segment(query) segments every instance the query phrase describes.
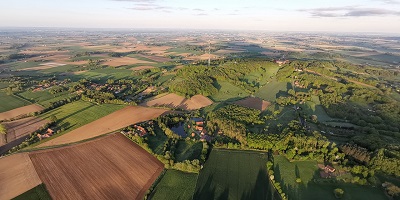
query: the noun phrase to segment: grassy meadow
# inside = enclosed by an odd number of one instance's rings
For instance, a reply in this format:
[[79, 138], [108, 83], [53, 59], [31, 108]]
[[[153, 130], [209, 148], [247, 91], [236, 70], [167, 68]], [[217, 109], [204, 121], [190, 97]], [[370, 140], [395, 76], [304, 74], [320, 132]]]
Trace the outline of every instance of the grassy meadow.
[[31, 103], [20, 98], [16, 96], [12, 95], [7, 95], [6, 93], [2, 92], [0, 92], [0, 112], [4, 112], [17, 108], [28, 105], [32, 104]]
[[181, 171], [175, 170], [167, 170], [167, 171], [155, 188], [151, 196], [150, 195], [151, 199], [156, 200], [172, 199], [181, 200], [191, 200], [195, 190], [198, 174], [192, 173], [186, 173]]

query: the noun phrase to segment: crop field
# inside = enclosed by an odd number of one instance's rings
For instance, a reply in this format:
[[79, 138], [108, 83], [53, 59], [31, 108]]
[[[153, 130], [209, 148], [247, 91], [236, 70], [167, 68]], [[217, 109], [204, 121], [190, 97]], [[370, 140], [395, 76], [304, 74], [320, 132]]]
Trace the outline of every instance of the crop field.
[[[43, 143], [39, 144], [38, 147], [42, 147], [66, 144], [80, 141], [102, 135], [125, 127], [134, 124], [152, 119], [157, 117], [163, 114], [168, 113], [168, 110], [162, 109], [148, 108], [137, 106], [129, 106], [122, 109], [119, 109], [123, 107], [116, 105], [109, 105], [105, 104], [98, 106], [94, 106], [84, 107], [83, 110], [86, 109], [90, 110], [87, 114], [78, 112], [78, 116], [74, 118], [73, 115], [67, 118], [65, 122], [68, 126], [70, 119], [73, 118], [78, 121], [82, 117], [82, 121], [88, 124], [67, 133], [56, 138], [50, 138]], [[115, 110], [119, 110], [112, 113], [107, 115], [107, 114]], [[78, 123], [80, 122], [73, 121], [70, 123]], [[91, 123], [86, 119], [90, 119]], [[83, 126], [83, 123], [78, 124]], [[51, 116], [50, 114], [45, 116]], [[79, 102], [82, 103], [87, 103], [85, 102]], [[52, 112], [56, 112], [55, 110]], [[101, 118], [101, 116], [105, 116]]]
[[31, 104], [30, 102], [24, 100], [13, 95], [7, 95], [6, 93], [2, 92], [0, 92], [0, 113], [15, 109], [16, 108], [17, 108]]
[[[6, 135], [7, 139], [7, 143], [9, 143], [20, 138], [28, 135], [32, 133], [37, 130], [44, 125], [50, 121], [42, 119], [41, 118], [33, 117], [29, 117], [22, 119], [3, 123], [5, 126], [7, 130], [7, 134]], [[0, 142], [0, 146], [5, 145]]]
[[0, 158], [0, 199], [11, 199], [33, 188], [42, 183], [27, 153], [17, 153], [19, 154], [14, 154], [6, 157]]
[[259, 83], [259, 86], [262, 86], [268, 83], [268, 81], [271, 81], [271, 77], [272, 77], [276, 74], [279, 69], [279, 67], [274, 65], [269, 67], [264, 71], [258, 71], [247, 74], [244, 78], [246, 81], [247, 82], [251, 84], [252, 83]]
[[55, 102], [59, 100], [64, 99], [70, 96], [71, 93], [67, 91], [54, 94], [48, 93], [50, 92], [46, 90], [44, 91], [38, 91], [34, 92], [30, 91], [25, 91], [21, 93], [17, 94], [20, 96], [33, 102], [35, 102], [45, 107], [50, 105], [50, 102]]
[[163, 164], [150, 154], [121, 134], [113, 134], [80, 144], [53, 149], [31, 152], [30, 157], [40, 178], [45, 184], [52, 199], [142, 199], [147, 191], [163, 170]]
[[136, 58], [126, 57], [122, 57], [120, 58], [112, 58], [111, 61], [108, 61], [103, 64], [110, 66], [115, 67], [126, 65], [139, 64], [148, 64], [153, 62], [148, 61], [140, 60]]
[[262, 100], [263, 99], [252, 97], [248, 97], [244, 99], [242, 99], [240, 100], [235, 102], [235, 104], [246, 107], [256, 109], [256, 110], [265, 111], [271, 104], [270, 102]]
[[191, 200], [195, 190], [198, 174], [192, 173], [186, 173], [181, 171], [175, 170], [167, 170], [167, 171], [155, 188], [151, 196], [151, 199], [158, 200], [164, 200], [168, 196], [168, 199]]
[[278, 82], [277, 80], [273, 79], [272, 81], [268, 83], [263, 87], [260, 88], [258, 92], [255, 93], [255, 96], [271, 102], [275, 101], [277, 97], [278, 97], [282, 94], [286, 94], [287, 90], [288, 91], [290, 83], [284, 82]]
[[230, 100], [237, 100], [241, 98], [243, 98], [249, 95], [247, 92], [240, 88], [228, 82], [219, 81], [217, 86], [216, 88], [218, 89], [218, 93], [211, 96], [210, 97], [213, 101], [217, 101], [217, 102], [221, 101]]
[[131, 78], [133, 77], [132, 72], [133, 74], [132, 70], [123, 69], [121, 68], [106, 68], [102, 69], [97, 69], [88, 71], [78, 74], [71, 76], [67, 77], [72, 79], [71, 80], [77, 81], [84, 78], [87, 79], [96, 81], [105, 82], [109, 79], [119, 80], [120, 79]]
[[48, 192], [44, 184], [41, 184], [37, 186], [16, 197], [12, 199], [15, 200], [51, 200], [50, 194]]
[[159, 98], [148, 101], [141, 104], [143, 106], [167, 107], [172, 108], [179, 108], [187, 110], [195, 110], [212, 104], [213, 102], [209, 99], [208, 98], [201, 95], [196, 95], [188, 99], [184, 97], [172, 93], [167, 95], [166, 95]]
[[[382, 190], [379, 188], [367, 186], [362, 186], [354, 184], [342, 183], [317, 183], [312, 180], [315, 178], [320, 178], [316, 161], [298, 161], [290, 162], [283, 156], [274, 156], [274, 165], [275, 179], [281, 182], [282, 188], [287, 195], [289, 199], [317, 199], [336, 200], [333, 191], [336, 188], [342, 188], [345, 193], [343, 199], [375, 199], [373, 200], [387, 199]], [[299, 176], [303, 183], [296, 183], [296, 176]], [[298, 171], [299, 175], [296, 175], [296, 171]]]
[[43, 110], [43, 107], [40, 106], [35, 104], [31, 104], [31, 105], [20, 107], [15, 109], [0, 113], [0, 120], [10, 119], [13, 118], [23, 115], [39, 111]]
[[203, 147], [203, 143], [201, 142], [191, 142], [179, 141], [177, 145], [177, 147], [175, 151], [175, 157], [177, 162], [181, 162], [185, 160], [190, 160], [199, 159]]
[[213, 149], [204, 167], [200, 172], [196, 186], [196, 190], [193, 199], [200, 200], [206, 199], [210, 200], [215, 199], [227, 199], [231, 200], [248, 199], [281, 199], [273, 192], [273, 188], [270, 183], [266, 169], [266, 164], [268, 156], [267, 153], [247, 151], [235, 151], [229, 150]]

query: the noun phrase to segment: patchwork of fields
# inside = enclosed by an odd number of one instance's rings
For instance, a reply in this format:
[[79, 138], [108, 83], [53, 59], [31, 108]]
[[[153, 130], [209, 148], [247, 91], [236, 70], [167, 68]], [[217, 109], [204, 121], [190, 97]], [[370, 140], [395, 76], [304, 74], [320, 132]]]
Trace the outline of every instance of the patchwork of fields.
[[13, 95], [7, 95], [6, 93], [2, 92], [0, 92], [0, 113], [8, 111], [24, 106], [31, 104], [30, 102], [24, 100]]
[[278, 194], [274, 192], [273, 188], [270, 184], [266, 168], [266, 164], [268, 157], [267, 153], [260, 152], [213, 149], [204, 167], [200, 172], [196, 187], [196, 190], [193, 199], [205, 200], [220, 199], [238, 200], [241, 199], [280, 199]]
[[208, 98], [201, 95], [196, 95], [188, 99], [184, 97], [172, 93], [149, 101], [141, 104], [143, 106], [149, 106], [164, 107], [175, 108], [179, 108], [187, 110], [193, 110], [201, 108], [212, 104], [213, 102], [209, 99]]
[[34, 104], [30, 105], [17, 108], [15, 108], [15, 109], [0, 113], [0, 121], [3, 120], [14, 118], [19, 116], [32, 113], [43, 110], [43, 106], [42, 108], [41, 106]]

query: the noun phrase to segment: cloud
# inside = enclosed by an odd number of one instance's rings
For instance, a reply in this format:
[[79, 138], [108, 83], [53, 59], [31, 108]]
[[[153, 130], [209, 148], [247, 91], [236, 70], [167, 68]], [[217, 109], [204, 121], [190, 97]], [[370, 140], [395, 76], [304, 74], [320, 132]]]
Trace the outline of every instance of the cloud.
[[307, 9], [303, 9], [297, 10], [301, 12], [306, 12], [310, 14], [311, 16], [316, 17], [356, 17], [377, 16], [384, 16], [395, 15], [400, 16], [400, 12], [392, 10], [380, 8], [361, 8], [357, 6], [352, 6], [354, 7], [347, 6], [349, 7], [327, 7], [323, 8]]
[[375, 0], [373, 1], [377, 1], [387, 4], [400, 4], [400, 1], [398, 0]]

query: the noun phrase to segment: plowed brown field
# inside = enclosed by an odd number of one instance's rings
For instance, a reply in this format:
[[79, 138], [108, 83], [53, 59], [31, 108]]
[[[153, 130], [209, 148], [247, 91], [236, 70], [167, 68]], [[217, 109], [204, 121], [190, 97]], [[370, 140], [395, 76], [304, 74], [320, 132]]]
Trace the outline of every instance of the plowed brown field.
[[262, 100], [263, 99], [252, 97], [248, 97], [246, 98], [235, 102], [235, 104], [255, 109], [262, 111], [266, 110], [268, 106], [272, 105], [271, 104], [270, 102]]
[[0, 159], [0, 199], [11, 199], [33, 188], [42, 183], [38, 176], [32, 163], [27, 153], [20, 153], [9, 156]]
[[143, 199], [146, 192], [163, 170], [163, 164], [150, 154], [121, 134], [117, 133], [100, 138], [87, 142], [71, 146], [54, 149], [39, 151], [30, 153], [31, 159], [39, 176], [46, 186], [50, 194], [53, 199], [69, 199], [73, 200], [86, 199]]
[[39, 145], [37, 147], [42, 147], [58, 145], [72, 143], [91, 138], [114, 131], [136, 123], [149, 120], [157, 117], [168, 112], [168, 110], [162, 109], [149, 108], [138, 106], [129, 106], [110, 114], [91, 123], [85, 125], [61, 136]]
[[[32, 117], [28, 117], [30, 118], [26, 118], [10, 122], [2, 123], [6, 126], [7, 130], [7, 135], [6, 133], [7, 139], [7, 143], [9, 143], [17, 139], [25, 136], [37, 130], [45, 124], [49, 122], [50, 121], [46, 120], [40, 118]], [[0, 146], [5, 144], [1, 144], [1, 142], [0, 142]]]
[[193, 110], [208, 106], [212, 104], [213, 102], [209, 99], [208, 98], [201, 95], [196, 95], [189, 99], [186, 98], [172, 93], [162, 97], [146, 102], [145, 102], [140, 105], [145, 106], [151, 106], [164, 107], [175, 108], [179, 108], [187, 110]]
[[25, 106], [18, 108], [5, 112], [0, 113], [0, 120], [10, 119], [13, 118], [17, 117], [21, 115], [28, 114], [34, 112], [40, 111], [44, 109], [44, 108], [38, 105], [34, 104], [26, 106]]

